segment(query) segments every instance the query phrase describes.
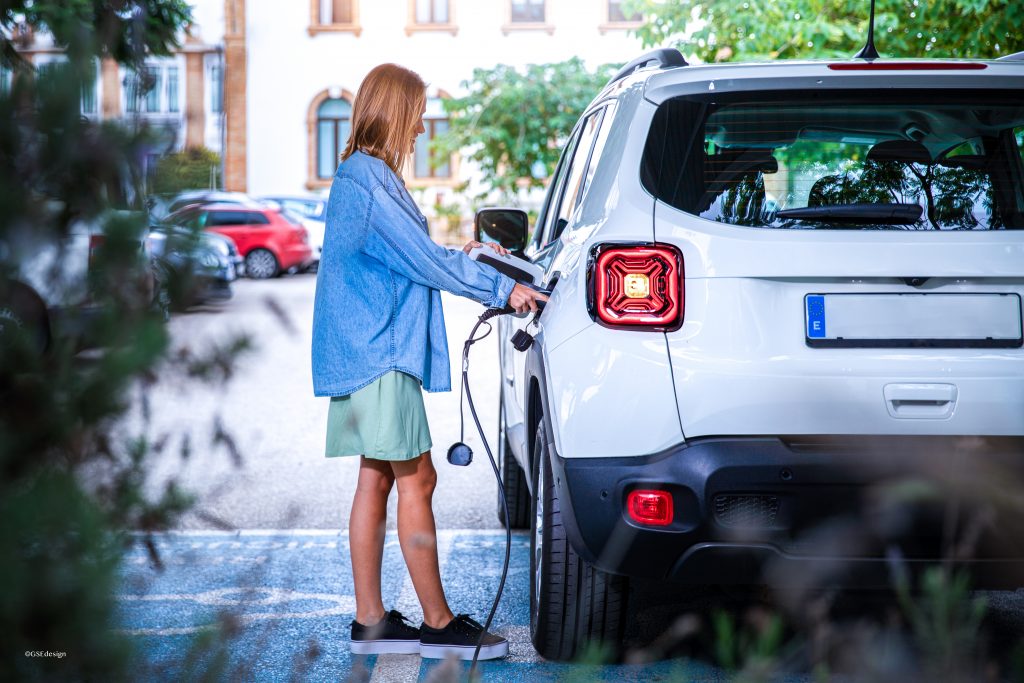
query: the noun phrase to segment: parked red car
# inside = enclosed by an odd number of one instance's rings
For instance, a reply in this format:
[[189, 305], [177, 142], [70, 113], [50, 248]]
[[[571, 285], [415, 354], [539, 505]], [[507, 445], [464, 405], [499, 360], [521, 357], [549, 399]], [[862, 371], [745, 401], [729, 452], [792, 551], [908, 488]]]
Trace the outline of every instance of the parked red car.
[[307, 267], [314, 261], [306, 230], [298, 219], [286, 212], [268, 208], [259, 204], [214, 204], [190, 205], [168, 216], [165, 220], [170, 223], [192, 227], [199, 227], [228, 237], [234, 241], [239, 251], [245, 259], [246, 273], [251, 277], [261, 279], [273, 277], [284, 271], [298, 271]]

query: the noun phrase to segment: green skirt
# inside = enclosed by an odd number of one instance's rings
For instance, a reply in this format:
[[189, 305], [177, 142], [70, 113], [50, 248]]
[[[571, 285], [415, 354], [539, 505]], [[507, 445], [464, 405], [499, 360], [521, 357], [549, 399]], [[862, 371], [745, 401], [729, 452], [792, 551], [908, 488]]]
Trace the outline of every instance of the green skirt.
[[326, 457], [359, 455], [382, 460], [410, 460], [429, 450], [432, 445], [419, 379], [398, 371], [391, 371], [368, 385], [347, 396], [332, 397], [329, 409], [326, 448]]

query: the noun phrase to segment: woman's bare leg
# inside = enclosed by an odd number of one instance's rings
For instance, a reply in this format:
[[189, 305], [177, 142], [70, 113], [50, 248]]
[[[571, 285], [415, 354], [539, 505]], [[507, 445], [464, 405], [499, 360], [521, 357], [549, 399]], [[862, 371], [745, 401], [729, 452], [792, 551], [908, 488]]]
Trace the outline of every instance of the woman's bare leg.
[[436, 474], [429, 451], [411, 461], [391, 461], [398, 487], [398, 529], [400, 544], [413, 584], [422, 607], [425, 624], [432, 628], [444, 628], [454, 616], [447, 603], [440, 578], [437, 550], [435, 522], [432, 509], [432, 497], [436, 484]]
[[360, 466], [356, 490], [350, 515], [349, 540], [356, 601], [356, 621], [364, 625], [376, 625], [385, 615], [381, 592], [381, 572], [388, 497], [394, 483], [394, 475], [389, 462], [360, 457]]

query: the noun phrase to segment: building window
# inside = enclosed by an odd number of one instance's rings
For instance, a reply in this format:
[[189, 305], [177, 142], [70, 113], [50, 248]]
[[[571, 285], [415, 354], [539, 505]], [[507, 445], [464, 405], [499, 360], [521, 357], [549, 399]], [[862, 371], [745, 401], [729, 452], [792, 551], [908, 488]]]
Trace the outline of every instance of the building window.
[[639, 12], [635, 12], [629, 15], [625, 14], [622, 7], [622, 0], [608, 0], [608, 14], [610, 23], [621, 22], [637, 22], [641, 20], [642, 16]]
[[550, 34], [554, 33], [554, 26], [547, 23], [546, 0], [508, 0], [506, 20], [502, 27], [503, 34], [508, 35], [510, 31], [533, 30], [543, 30]]
[[214, 64], [210, 66], [209, 82], [210, 84], [210, 112], [219, 114], [223, 112], [223, 67], [219, 64]]
[[309, 31], [310, 35], [322, 32], [352, 32], [358, 36], [361, 32], [358, 14], [359, 5], [358, 0], [311, 0], [311, 15], [312, 19]]
[[449, 24], [449, 0], [415, 0], [415, 22], [418, 24]]
[[607, 22], [601, 25], [600, 29], [602, 33], [608, 29], [616, 29], [635, 28], [641, 25], [643, 18], [641, 12], [635, 12], [627, 15], [622, 6], [624, 0], [607, 0]]
[[419, 31], [447, 31], [454, 35], [457, 33], [451, 0], [409, 0], [409, 23], [406, 27], [406, 35]]
[[317, 147], [316, 176], [318, 180], [328, 180], [333, 177], [340, 162], [340, 156], [346, 145], [350, 134], [351, 126], [351, 106], [348, 101], [338, 98], [328, 98], [320, 105], [317, 111], [316, 129]]
[[349, 24], [353, 23], [353, 13], [352, 0], [320, 0], [320, 23], [329, 25], [332, 24]]
[[418, 179], [448, 179], [452, 177], [450, 157], [446, 158], [441, 158], [436, 150], [432, 148], [432, 141], [448, 130], [449, 123], [440, 98], [428, 98], [426, 111], [423, 120], [425, 131], [419, 135], [416, 141], [414, 157], [414, 177]]
[[[98, 113], [97, 83], [98, 75], [98, 70], [94, 62], [90, 69], [91, 77], [87, 74], [82, 85], [81, 98], [81, 114], [86, 115], [94, 115]], [[63, 58], [44, 62], [37, 65], [37, 71], [40, 77], [45, 77], [49, 74], [54, 74], [56, 70], [68, 68], [68, 64]], [[5, 69], [4, 74], [0, 76], [0, 90], [5, 92], [10, 86], [10, 72]]]
[[545, 0], [511, 0], [511, 6], [510, 23], [545, 23]]
[[146, 64], [140, 71], [126, 74], [124, 81], [125, 95], [124, 99], [126, 112], [131, 113], [160, 115], [161, 114], [177, 114], [180, 110], [179, 70], [177, 64]]

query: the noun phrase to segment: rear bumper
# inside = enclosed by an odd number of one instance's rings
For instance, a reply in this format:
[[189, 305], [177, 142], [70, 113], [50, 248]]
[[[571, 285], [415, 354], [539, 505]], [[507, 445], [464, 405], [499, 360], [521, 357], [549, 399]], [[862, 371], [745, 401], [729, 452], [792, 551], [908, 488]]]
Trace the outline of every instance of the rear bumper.
[[[607, 572], [696, 583], [744, 583], [824, 575], [831, 584], [887, 585], [893, 557], [903, 557], [912, 570], [948, 555], [947, 530], [954, 527], [962, 538], [972, 525], [982, 527], [968, 554], [978, 586], [1024, 586], [1024, 550], [1017, 541], [1024, 530], [1024, 507], [1018, 501], [1024, 467], [1024, 439], [947, 437], [811, 438], [712, 438], [695, 440], [647, 457], [552, 459], [568, 540], [582, 557]], [[675, 517], [667, 527], [642, 526], [628, 517], [624, 506], [630, 490], [661, 489], [671, 492]], [[957, 501], [956, 516], [950, 517], [950, 501]]]
[[285, 246], [281, 252], [280, 267], [285, 270], [296, 266], [300, 268], [307, 266], [313, 262], [313, 256], [311, 248], [306, 244]]

